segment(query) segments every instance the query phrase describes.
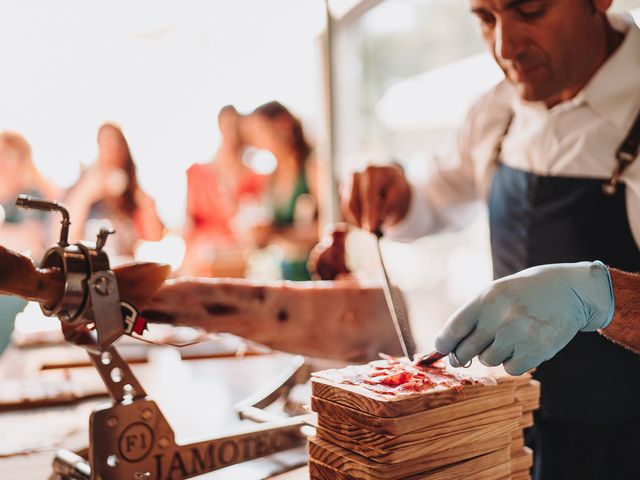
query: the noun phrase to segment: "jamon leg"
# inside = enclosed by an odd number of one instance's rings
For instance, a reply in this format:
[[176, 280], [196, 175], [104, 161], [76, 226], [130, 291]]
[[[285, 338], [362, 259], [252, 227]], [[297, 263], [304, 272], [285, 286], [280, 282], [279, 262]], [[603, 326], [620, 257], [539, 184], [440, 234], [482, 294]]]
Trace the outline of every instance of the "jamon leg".
[[142, 314], [148, 321], [196, 327], [212, 332], [227, 332], [268, 346], [274, 349], [311, 356], [359, 362], [376, 358], [378, 352], [400, 355], [401, 351], [382, 291], [379, 286], [361, 286], [354, 281], [318, 282], [276, 282], [264, 285], [243, 280], [227, 279], [208, 280], [187, 278], [166, 282], [145, 305]]
[[[114, 268], [121, 298], [138, 306], [149, 321], [202, 328], [207, 331], [231, 333], [278, 350], [311, 356], [357, 362], [362, 362], [376, 358], [378, 351], [400, 356], [401, 351], [387, 308], [382, 290], [379, 286], [358, 285], [354, 280], [310, 282], [279, 282], [268, 284], [259, 284], [244, 280], [224, 279], [182, 279], [163, 282], [171, 272], [169, 266], [151, 263], [135, 263]], [[50, 305], [55, 304], [62, 294], [64, 286], [61, 272], [56, 269], [38, 269], [29, 258], [0, 247], [0, 294], [7, 294]]]

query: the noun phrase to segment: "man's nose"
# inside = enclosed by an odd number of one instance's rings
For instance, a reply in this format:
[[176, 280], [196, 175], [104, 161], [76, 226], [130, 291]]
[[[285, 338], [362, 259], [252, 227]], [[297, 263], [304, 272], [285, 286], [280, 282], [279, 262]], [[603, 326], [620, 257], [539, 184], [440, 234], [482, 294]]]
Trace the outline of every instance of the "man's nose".
[[499, 20], [494, 31], [495, 37], [495, 54], [498, 59], [507, 60], [515, 60], [525, 47], [525, 42], [522, 25], [517, 25], [517, 22], [501, 20]]

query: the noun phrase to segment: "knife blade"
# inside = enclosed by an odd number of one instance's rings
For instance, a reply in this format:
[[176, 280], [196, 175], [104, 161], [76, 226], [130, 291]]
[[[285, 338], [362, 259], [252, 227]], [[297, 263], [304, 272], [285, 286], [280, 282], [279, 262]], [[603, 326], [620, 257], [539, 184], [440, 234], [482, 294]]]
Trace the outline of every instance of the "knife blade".
[[385, 298], [395, 329], [397, 335], [404, 354], [411, 361], [415, 353], [415, 344], [411, 332], [408, 320], [399, 297], [399, 291], [391, 289], [391, 282], [383, 258], [381, 246], [382, 232], [379, 230], [375, 233], [376, 237], [376, 248], [378, 257], [384, 277], [383, 290]]

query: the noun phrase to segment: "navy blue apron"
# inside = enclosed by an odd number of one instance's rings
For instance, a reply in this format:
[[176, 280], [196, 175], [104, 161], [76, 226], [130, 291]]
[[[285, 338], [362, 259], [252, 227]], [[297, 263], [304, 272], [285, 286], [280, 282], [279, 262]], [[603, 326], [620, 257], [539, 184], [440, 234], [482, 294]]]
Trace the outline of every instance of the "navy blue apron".
[[[489, 211], [494, 277], [498, 278], [541, 264], [600, 260], [609, 266], [632, 272], [640, 271], [640, 251], [631, 233], [626, 210], [625, 184], [619, 183], [620, 175], [636, 156], [624, 155], [628, 145], [623, 144], [617, 155], [618, 163], [611, 180], [538, 175], [506, 166], [498, 161], [489, 196]], [[616, 439], [616, 429], [633, 424], [631, 448], [635, 455], [630, 464], [622, 465], [620, 472], [636, 472], [634, 478], [640, 478], [640, 357], [594, 333], [580, 333], [558, 354], [538, 367], [534, 377], [542, 382], [541, 407], [536, 416], [536, 424], [531, 433], [536, 451], [536, 477], [545, 480], [564, 479], [611, 479], [624, 477], [612, 470], [621, 459], [613, 459], [607, 464], [608, 453], [607, 438]], [[632, 146], [636, 148], [640, 139], [640, 114], [630, 133]]]

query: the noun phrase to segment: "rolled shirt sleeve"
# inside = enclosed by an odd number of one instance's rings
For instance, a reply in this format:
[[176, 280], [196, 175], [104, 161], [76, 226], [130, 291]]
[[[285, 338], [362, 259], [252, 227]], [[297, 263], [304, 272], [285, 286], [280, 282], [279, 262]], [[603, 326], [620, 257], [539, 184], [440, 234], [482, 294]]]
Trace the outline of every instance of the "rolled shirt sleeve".
[[482, 203], [486, 199], [495, 165], [498, 144], [511, 115], [508, 91], [502, 91], [508, 88], [502, 83], [475, 103], [468, 113], [452, 147], [442, 155], [436, 156], [433, 161], [436, 165], [431, 176], [422, 184], [411, 183], [412, 192], [410, 208], [404, 218], [397, 224], [384, 230], [386, 235], [390, 239], [407, 242], [428, 235], [440, 232], [458, 230], [466, 226], [483, 207]]

